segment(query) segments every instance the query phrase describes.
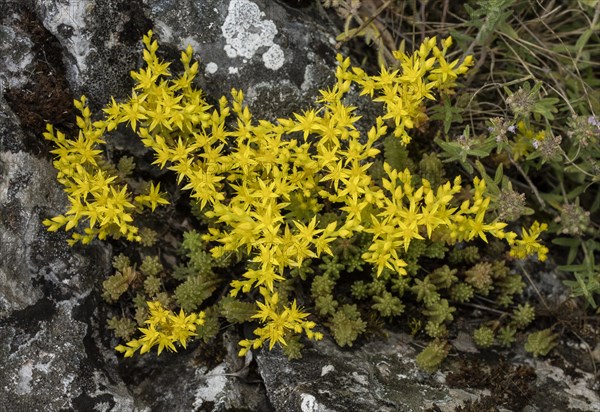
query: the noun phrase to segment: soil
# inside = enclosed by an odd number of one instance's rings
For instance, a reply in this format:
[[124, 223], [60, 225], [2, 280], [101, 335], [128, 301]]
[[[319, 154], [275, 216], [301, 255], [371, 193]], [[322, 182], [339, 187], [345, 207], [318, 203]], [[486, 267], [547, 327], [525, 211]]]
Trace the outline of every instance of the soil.
[[493, 367], [486, 366], [477, 360], [465, 360], [457, 372], [452, 372], [447, 376], [446, 381], [450, 387], [488, 389], [491, 394], [484, 396], [473, 402], [468, 402], [455, 410], [462, 412], [481, 411], [496, 411], [498, 406], [513, 410], [518, 410], [521, 405], [527, 404], [532, 391], [531, 385], [536, 379], [536, 374], [534, 368], [524, 365], [513, 365], [502, 360]]

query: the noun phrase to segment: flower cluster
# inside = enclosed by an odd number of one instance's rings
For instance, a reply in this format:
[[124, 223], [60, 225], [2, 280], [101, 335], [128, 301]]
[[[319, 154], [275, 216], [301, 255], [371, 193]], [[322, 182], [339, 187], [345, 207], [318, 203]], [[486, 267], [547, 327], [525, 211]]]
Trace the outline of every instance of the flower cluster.
[[452, 44], [452, 38], [449, 37], [442, 41], [442, 48], [438, 48], [436, 36], [425, 40], [421, 45], [418, 51], [410, 55], [400, 50], [393, 52], [393, 56], [400, 63], [401, 69], [389, 72], [383, 65], [379, 76], [369, 76], [360, 68], [352, 67], [352, 74], [345, 72], [350, 64], [349, 59], [342, 60], [338, 55], [339, 68], [337, 74], [338, 80], [353, 81], [362, 87], [361, 95], [368, 95], [376, 102], [383, 102], [385, 109], [384, 120], [390, 119], [393, 123], [395, 136], [401, 138], [404, 144], [408, 144], [411, 139], [407, 131], [424, 123], [428, 119], [423, 110], [423, 99], [435, 100], [433, 90], [448, 93], [456, 86], [456, 80], [458, 76], [464, 74], [473, 63], [473, 58], [469, 55], [461, 63], [458, 59], [448, 62], [445, 55]]
[[[54, 130], [50, 124], [43, 136], [54, 143], [57, 148], [50, 152], [56, 156], [53, 165], [58, 170], [57, 179], [63, 185], [70, 204], [69, 210], [64, 214], [43, 221], [50, 231], [55, 231], [63, 227], [67, 231], [76, 228], [83, 219], [89, 225], [83, 229], [83, 233], [73, 232], [69, 243], [73, 244], [79, 241], [85, 244], [97, 237], [102, 240], [109, 235], [115, 237], [124, 236], [130, 241], [141, 241], [137, 227], [132, 224], [134, 212], [140, 213], [144, 207], [150, 207], [152, 212], [157, 205], [169, 203], [160, 193], [160, 185], [149, 184], [148, 192], [134, 197], [128, 185], [118, 179], [117, 175], [100, 155], [103, 151], [99, 148], [105, 144], [103, 136], [107, 128], [107, 123], [103, 121], [91, 122], [91, 110], [87, 106], [86, 98], [82, 96], [81, 100], [73, 102], [82, 115], [77, 117], [77, 124], [80, 130], [77, 139], [67, 138], [62, 132]], [[121, 115], [119, 121], [125, 121]]]
[[197, 327], [203, 325], [205, 316], [204, 312], [188, 314], [187, 316], [182, 309], [178, 315], [164, 308], [160, 302], [155, 302], [147, 302], [149, 310], [149, 316], [145, 323], [148, 328], [138, 328], [143, 335], [141, 338], [132, 340], [123, 345], [118, 345], [115, 349], [119, 352], [124, 353], [124, 357], [132, 357], [137, 350], [142, 354], [146, 353], [155, 346], [158, 346], [158, 356], [164, 349], [175, 352], [177, 351], [175, 343], [180, 344], [185, 350], [188, 339], [196, 335]]
[[535, 221], [531, 226], [529, 230], [522, 228], [522, 239], [515, 239], [511, 244], [510, 255], [520, 259], [537, 254], [539, 260], [543, 261], [547, 258], [548, 248], [542, 245], [538, 242], [538, 238], [543, 231], [547, 230], [548, 225], [545, 223], [540, 224], [539, 222]]
[[[263, 325], [255, 330], [256, 339], [242, 341], [240, 354], [269, 342], [270, 349], [277, 343], [285, 345], [288, 336], [303, 333], [310, 339], [319, 339], [322, 335], [313, 331], [315, 324], [293, 303], [280, 302], [279, 287], [291, 270], [301, 270], [305, 261], [333, 254], [330, 243], [362, 233], [369, 235], [371, 244], [361, 258], [375, 268], [378, 275], [386, 268], [397, 276], [406, 274], [406, 263], [399, 255], [399, 249], [407, 251], [412, 241], [436, 238], [449, 244], [492, 236], [517, 245], [516, 256], [543, 251], [536, 239], [543, 228], [537, 227], [522, 241], [516, 240], [516, 234], [504, 231], [505, 223], [489, 220], [487, 215], [490, 199], [485, 196], [485, 181], [475, 178], [469, 200], [458, 202], [458, 194], [464, 190], [459, 177], [434, 189], [428, 180], [415, 178], [408, 170], [397, 170], [385, 162], [380, 185], [368, 172], [380, 150], [381, 139], [391, 133], [405, 144], [410, 142], [408, 131], [425, 121], [424, 100], [434, 98], [434, 92], [448, 92], [455, 84], [456, 78], [467, 71], [472, 58], [448, 63], [445, 58], [451, 39], [444, 40], [440, 49], [435, 38], [427, 39], [412, 56], [400, 51], [395, 53], [401, 68], [391, 72], [382, 67], [378, 75], [371, 77], [338, 54], [335, 85], [322, 92], [315, 107], [276, 122], [253, 119], [240, 91], [232, 90], [230, 100], [222, 96], [217, 107], [210, 106], [192, 83], [198, 71], [198, 63], [191, 64], [192, 47], [180, 54], [184, 72], [176, 78], [170, 75], [167, 64], [156, 55], [158, 45], [150, 33], [143, 38], [146, 67], [131, 73], [136, 84], [130, 99], [124, 103], [113, 102], [105, 109], [106, 117], [83, 142], [115, 128], [121, 123], [128, 123], [155, 156], [154, 165], [175, 171], [178, 181], [198, 204], [204, 215], [214, 222], [202, 239], [212, 245], [211, 252], [215, 260], [235, 250], [247, 255], [249, 263], [241, 277], [231, 282], [231, 295], [255, 294], [259, 310], [255, 316]], [[343, 102], [353, 83], [376, 102], [383, 102], [382, 111], [364, 137], [356, 125], [360, 118], [355, 108]], [[143, 330], [145, 337], [117, 350], [130, 355], [139, 347], [144, 353], [154, 344], [173, 350], [171, 335], [159, 335], [156, 318], [153, 314], [148, 328]], [[297, 214], [292, 202], [307, 203], [309, 198], [338, 211], [339, 219], [331, 222], [320, 221], [316, 214]], [[117, 225], [130, 234], [129, 202], [121, 206]], [[153, 206], [165, 202], [155, 187], [141, 202]]]
[[309, 314], [299, 310], [295, 300], [289, 306], [285, 306], [282, 311], [278, 293], [271, 293], [262, 286], [259, 291], [265, 300], [265, 303], [257, 302], [260, 310], [251, 317], [257, 319], [266, 326], [255, 329], [254, 334], [258, 336], [255, 340], [245, 339], [240, 342], [241, 349], [238, 355], [243, 356], [246, 352], [252, 348], [256, 349], [261, 347], [268, 340], [270, 350], [277, 342], [286, 346], [285, 336], [291, 332], [298, 334], [304, 332], [308, 338], [318, 340], [322, 339], [322, 334], [312, 330], [316, 325], [313, 321], [305, 321]]

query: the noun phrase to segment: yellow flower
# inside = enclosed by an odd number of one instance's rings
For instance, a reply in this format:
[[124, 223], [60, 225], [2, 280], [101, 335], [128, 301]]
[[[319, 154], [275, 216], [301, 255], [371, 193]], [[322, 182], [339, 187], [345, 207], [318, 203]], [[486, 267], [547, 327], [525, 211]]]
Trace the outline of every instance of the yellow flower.
[[154, 346], [158, 346], [157, 353], [159, 356], [164, 349], [175, 352], [178, 351], [174, 343], [178, 343], [186, 349], [187, 341], [196, 335], [197, 327], [204, 324], [205, 312], [186, 314], [181, 308], [178, 315], [169, 310], [164, 308], [160, 302], [147, 302], [149, 310], [149, 318], [144, 322], [149, 326], [145, 328], [138, 328], [142, 334], [141, 338], [132, 340], [123, 345], [118, 345], [115, 349], [126, 357], [132, 357], [138, 349], [141, 355], [151, 350]]
[[534, 221], [529, 230], [522, 228], [522, 239], [516, 239], [510, 251], [510, 255], [520, 259], [537, 254], [539, 260], [543, 261], [547, 259], [548, 248], [538, 242], [538, 238], [541, 233], [547, 229], [547, 224], [545, 223], [540, 224], [538, 221]]
[[143, 103], [146, 97], [139, 97], [134, 91], [130, 100], [127, 104], [120, 105], [122, 113], [121, 114], [120, 122], [124, 122], [131, 123], [131, 128], [135, 131], [139, 120], [147, 119], [147, 117], [144, 113], [145, 109]]

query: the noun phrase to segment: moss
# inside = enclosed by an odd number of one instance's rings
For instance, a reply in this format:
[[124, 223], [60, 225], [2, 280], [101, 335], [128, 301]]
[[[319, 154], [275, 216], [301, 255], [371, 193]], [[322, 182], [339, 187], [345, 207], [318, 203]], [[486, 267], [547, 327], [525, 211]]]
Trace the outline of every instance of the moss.
[[473, 286], [476, 292], [482, 295], [487, 296], [493, 287], [492, 272], [492, 267], [491, 263], [487, 262], [480, 262], [465, 271], [465, 282]]
[[223, 317], [230, 323], [238, 324], [251, 321], [253, 316], [256, 312], [256, 304], [249, 302], [242, 302], [235, 298], [229, 296], [227, 297], [223, 297], [219, 302], [219, 314]]
[[422, 302], [426, 305], [431, 305], [440, 300], [440, 295], [437, 291], [437, 287], [435, 285], [431, 280], [429, 275], [422, 279], [415, 279], [414, 284], [411, 288], [412, 293], [414, 294], [417, 301]]
[[202, 276], [191, 276], [182, 283], [175, 289], [174, 296], [178, 304], [184, 311], [189, 312], [197, 310], [204, 301], [211, 296], [220, 282], [218, 280], [206, 281]]
[[509, 325], [507, 325], [502, 327], [498, 330], [497, 339], [500, 345], [504, 347], [510, 347], [515, 341], [516, 329]]
[[109, 329], [113, 330], [116, 337], [128, 341], [134, 335], [137, 329], [135, 324], [137, 323], [126, 317], [119, 317], [115, 316], [107, 319], [107, 325]]
[[103, 290], [102, 298], [108, 302], [115, 302], [128, 290], [130, 286], [138, 277], [138, 273], [131, 265], [123, 268], [123, 272], [118, 272], [103, 282]]
[[448, 300], [444, 299], [441, 299], [428, 305], [427, 304], [426, 308], [421, 312], [426, 316], [433, 322], [439, 324], [452, 321], [454, 319], [453, 314], [456, 310], [455, 308], [450, 306]]
[[436, 268], [430, 275], [430, 279], [435, 285], [438, 289], [447, 289], [451, 287], [454, 283], [458, 281], [458, 278], [455, 276], [458, 270], [456, 269], [451, 269], [446, 265]]

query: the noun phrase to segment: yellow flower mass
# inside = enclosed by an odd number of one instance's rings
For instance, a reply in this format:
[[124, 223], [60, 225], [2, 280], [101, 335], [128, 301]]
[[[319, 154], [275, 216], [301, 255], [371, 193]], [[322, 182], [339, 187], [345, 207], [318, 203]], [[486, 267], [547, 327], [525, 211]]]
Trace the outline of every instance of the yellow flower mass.
[[[72, 241], [90, 242], [94, 237], [123, 236], [130, 240], [140, 240], [132, 217], [142, 209], [168, 203], [157, 185], [151, 184], [147, 193], [134, 196], [128, 186], [102, 165], [100, 156], [105, 134], [121, 124], [127, 124], [154, 154], [157, 167], [170, 169], [208, 217], [218, 221], [204, 236], [204, 240], [216, 245], [211, 251], [215, 259], [237, 249], [249, 254], [253, 263], [240, 278], [231, 282], [231, 295], [248, 294], [258, 289], [256, 338], [241, 341], [241, 355], [268, 342], [270, 349], [276, 344], [285, 345], [289, 335], [303, 333], [310, 339], [321, 339], [321, 334], [312, 330], [315, 326], [295, 304], [280, 301], [276, 285], [286, 279], [286, 269], [301, 267], [304, 260], [333, 254], [329, 244], [339, 238], [349, 238], [362, 231], [372, 235], [372, 244], [361, 258], [374, 266], [378, 275], [386, 268], [401, 276], [407, 273], [398, 251], [407, 250], [413, 240], [436, 237], [451, 244], [491, 236], [513, 243], [513, 255], [520, 258], [535, 252], [543, 260], [546, 249], [536, 241], [544, 226], [539, 224], [524, 232], [523, 240], [515, 240], [516, 234], [504, 232], [505, 223], [489, 220], [487, 213], [490, 199], [485, 196], [485, 181], [474, 179], [472, 197], [457, 206], [456, 196], [463, 188], [459, 177], [434, 189], [426, 178], [417, 182], [408, 170], [396, 170], [386, 163], [380, 185], [368, 174], [383, 139], [390, 133], [409, 145], [411, 131], [428, 120], [423, 106], [439, 92], [449, 92], [472, 63], [472, 57], [448, 62], [445, 57], [452, 39], [444, 40], [440, 49], [436, 38], [426, 39], [416, 53], [394, 52], [400, 68], [391, 71], [382, 66], [379, 74], [372, 76], [351, 65], [350, 59], [337, 55], [336, 83], [322, 92], [315, 107], [276, 122], [254, 119], [244, 103], [242, 91], [232, 90], [230, 99], [222, 97], [214, 108], [192, 84], [199, 66], [192, 62], [191, 46], [180, 54], [184, 72], [175, 78], [156, 54], [158, 46], [150, 31], [143, 39], [146, 67], [131, 73], [136, 85], [130, 99], [120, 104], [114, 100], [104, 109], [105, 119], [92, 123], [84, 97], [75, 103], [82, 115], [77, 119], [81, 132], [77, 139], [69, 139], [49, 126], [45, 137], [56, 145], [54, 166], [72, 204], [68, 212], [43, 222], [51, 229], [76, 230], [83, 221], [89, 224], [82, 234], [74, 231]], [[174, 342], [184, 345], [200, 323], [201, 316], [174, 314], [156, 304], [150, 304], [150, 317], [142, 337], [116, 348], [127, 356], [153, 348], [175, 350]], [[304, 222], [287, 216], [286, 207], [296, 198], [316, 199], [320, 203], [330, 203], [340, 214], [338, 222], [321, 225], [316, 215]], [[343, 98], [353, 84], [382, 111], [364, 136], [355, 125], [361, 118], [355, 107], [348, 106]]]

